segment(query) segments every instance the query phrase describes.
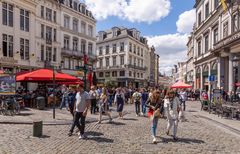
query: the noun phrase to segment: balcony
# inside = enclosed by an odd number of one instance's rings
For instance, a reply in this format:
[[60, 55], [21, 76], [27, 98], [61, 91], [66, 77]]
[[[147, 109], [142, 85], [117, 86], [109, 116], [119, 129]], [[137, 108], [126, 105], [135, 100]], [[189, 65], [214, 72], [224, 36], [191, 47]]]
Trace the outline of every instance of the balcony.
[[67, 56], [72, 56], [82, 58], [84, 56], [83, 52], [79, 51], [69, 50], [71, 49], [66, 49], [62, 48], [61, 54]]
[[46, 44], [51, 45], [52, 44], [52, 40], [47, 38], [46, 40]]
[[142, 67], [130, 64], [129, 64], [125, 66], [129, 67], [127, 68], [131, 68], [145, 71], [147, 70], [147, 67]]

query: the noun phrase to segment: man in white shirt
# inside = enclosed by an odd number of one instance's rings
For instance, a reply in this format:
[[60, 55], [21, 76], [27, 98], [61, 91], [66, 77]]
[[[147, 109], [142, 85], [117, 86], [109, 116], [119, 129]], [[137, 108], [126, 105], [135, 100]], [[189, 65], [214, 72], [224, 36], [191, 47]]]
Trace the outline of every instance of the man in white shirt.
[[136, 89], [136, 90], [133, 95], [133, 97], [132, 95], [135, 104], [135, 108], [136, 116], [139, 116], [140, 112], [141, 96], [142, 98], [141, 93], [140, 94], [138, 89]]
[[184, 90], [183, 90], [179, 93], [181, 101], [181, 107], [183, 104], [183, 111], [185, 111], [186, 107], [187, 96], [187, 92]]
[[[90, 106], [90, 102], [89, 95], [84, 89], [82, 84], [79, 84], [77, 88], [78, 91], [76, 95], [76, 101], [74, 105], [75, 114], [74, 115], [74, 121], [68, 135], [71, 136], [72, 136], [73, 131], [75, 127], [76, 125], [80, 131], [80, 134], [79, 139], [84, 139], [85, 137], [84, 133], [85, 127], [85, 121], [88, 110]], [[81, 124], [80, 126], [79, 121], [80, 119]]]

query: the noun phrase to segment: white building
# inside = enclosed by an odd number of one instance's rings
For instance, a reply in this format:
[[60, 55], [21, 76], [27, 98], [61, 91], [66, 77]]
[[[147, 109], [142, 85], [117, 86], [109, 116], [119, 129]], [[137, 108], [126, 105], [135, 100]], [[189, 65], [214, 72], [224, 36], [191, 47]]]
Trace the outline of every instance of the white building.
[[187, 53], [186, 69], [186, 83], [190, 84], [190, 85], [194, 86], [194, 82], [193, 78], [194, 74], [194, 67], [193, 60], [194, 56], [193, 58], [194, 53], [193, 46], [193, 34], [191, 34], [191, 36], [189, 38], [187, 45], [188, 48]]
[[114, 81], [119, 86], [124, 86], [137, 87], [148, 86], [148, 81], [149, 75], [147, 72], [147, 60], [146, 56], [149, 55], [148, 50], [149, 50], [146, 38], [140, 36], [140, 32], [135, 29], [129, 29], [122, 27], [114, 27], [110, 30], [104, 31], [100, 31], [97, 38], [97, 53], [98, 57], [97, 70], [98, 81], [103, 83], [107, 80]]

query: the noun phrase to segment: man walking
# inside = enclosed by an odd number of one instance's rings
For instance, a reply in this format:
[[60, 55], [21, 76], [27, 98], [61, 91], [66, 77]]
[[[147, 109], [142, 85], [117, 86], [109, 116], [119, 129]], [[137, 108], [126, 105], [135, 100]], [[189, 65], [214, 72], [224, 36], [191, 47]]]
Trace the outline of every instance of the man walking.
[[142, 115], [145, 116], [146, 114], [146, 103], [148, 99], [148, 94], [146, 90], [147, 89], [142, 89], [142, 99], [141, 103], [142, 111]]
[[[74, 108], [75, 108], [74, 121], [68, 135], [71, 136], [72, 136], [73, 131], [76, 125], [80, 131], [80, 134], [79, 139], [84, 139], [85, 137], [84, 133], [85, 127], [85, 120], [90, 104], [89, 95], [84, 89], [82, 84], [80, 84], [79, 86], [78, 84], [77, 91], [78, 91], [76, 95], [76, 102]], [[81, 124], [80, 126], [79, 121], [80, 119]]]
[[91, 91], [90, 89], [89, 95], [91, 102], [91, 114], [95, 114], [96, 113], [96, 109], [97, 101], [98, 93], [96, 89], [95, 90], [95, 86], [91, 86]]
[[179, 95], [180, 95], [180, 99], [181, 103], [180, 105], [183, 107], [183, 111], [185, 111], [186, 107], [187, 96], [187, 92], [184, 90], [182, 90]]
[[140, 113], [140, 109], [141, 97], [141, 93], [137, 92], [139, 91], [137, 88], [136, 91], [132, 94], [134, 95], [132, 95], [135, 106], [136, 117], [137, 115], [138, 117]]

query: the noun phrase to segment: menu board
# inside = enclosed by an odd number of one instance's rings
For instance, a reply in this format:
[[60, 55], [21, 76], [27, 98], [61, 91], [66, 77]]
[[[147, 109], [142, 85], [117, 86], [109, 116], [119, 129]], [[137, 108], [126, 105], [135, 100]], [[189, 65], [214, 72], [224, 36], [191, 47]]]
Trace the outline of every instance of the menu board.
[[9, 74], [1, 74], [0, 72], [0, 95], [14, 95], [16, 91], [16, 80], [15, 75]]

